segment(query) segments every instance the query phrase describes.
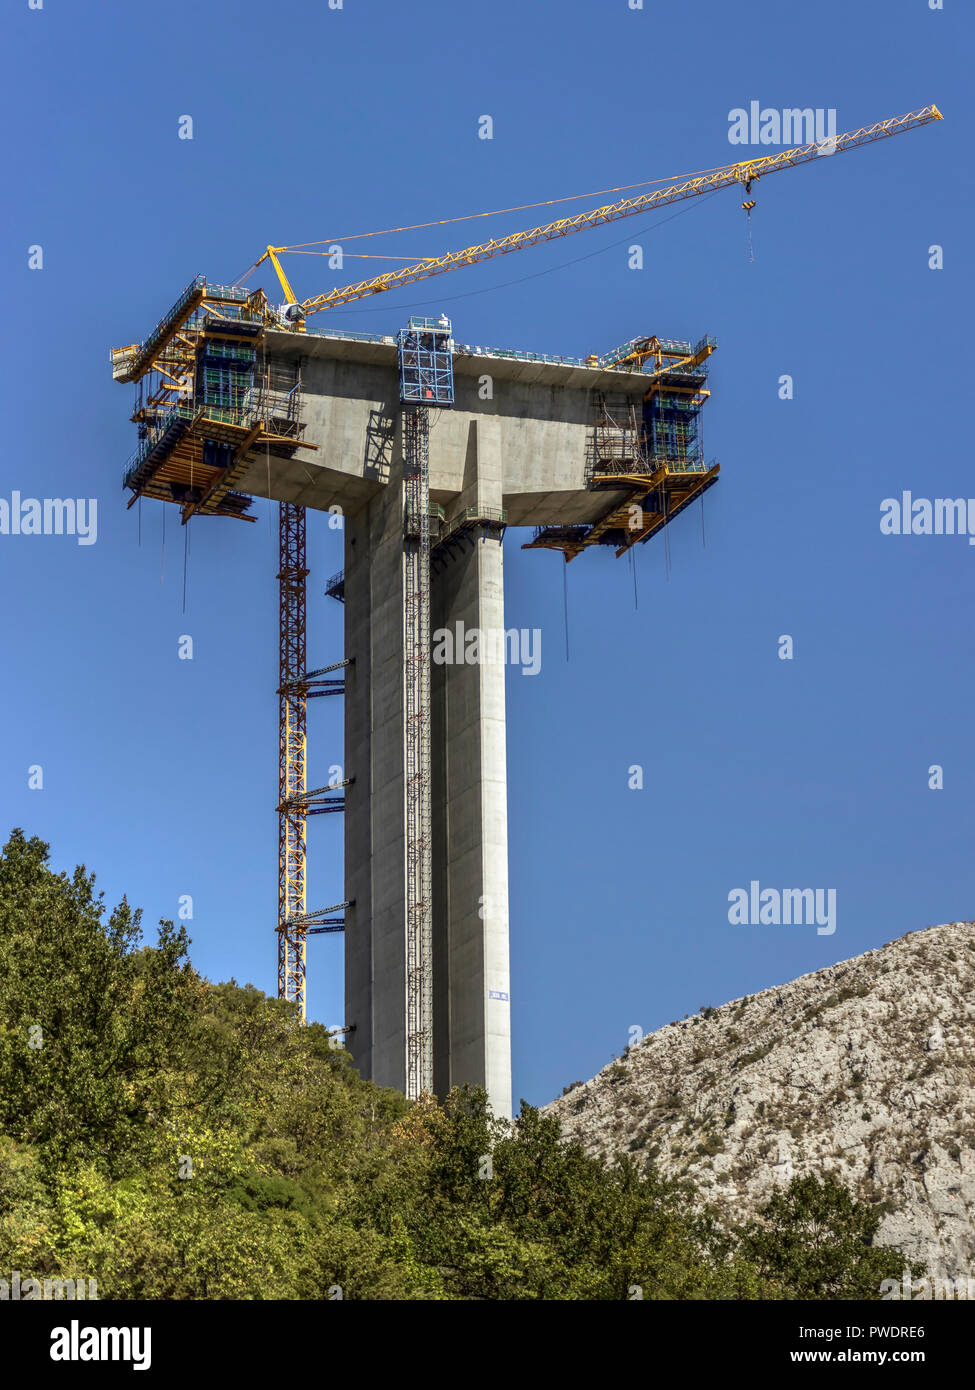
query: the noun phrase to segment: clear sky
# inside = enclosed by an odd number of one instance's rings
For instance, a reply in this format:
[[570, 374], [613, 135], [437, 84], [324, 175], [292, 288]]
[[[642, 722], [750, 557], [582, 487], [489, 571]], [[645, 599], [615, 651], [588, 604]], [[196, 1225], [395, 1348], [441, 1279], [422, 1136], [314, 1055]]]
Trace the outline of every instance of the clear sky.
[[[233, 281], [269, 243], [289, 244], [441, 219], [710, 168], [754, 152], [728, 143], [729, 111], [747, 106], [834, 108], [840, 132], [937, 102], [945, 122], [773, 177], [757, 186], [751, 262], [739, 196], [731, 191], [531, 250], [329, 315], [331, 327], [393, 333], [416, 307], [450, 313], [458, 341], [584, 356], [637, 334], [717, 338], [704, 443], [723, 471], [701, 514], [696, 505], [670, 527], [670, 576], [661, 539], [638, 549], [635, 572], [606, 549], [568, 566], [569, 661], [565, 657], [562, 557], [505, 540], [508, 625], [542, 629], [542, 674], [507, 674], [514, 1093], [539, 1104], [621, 1052], [634, 1025], [646, 1029], [870, 949], [914, 928], [974, 916], [973, 550], [962, 536], [882, 536], [879, 510], [885, 497], [975, 497], [967, 406], [971, 369], [971, 7], [962, 0], [821, 0], [628, 6], [627, 0], [502, 0], [486, 6], [443, 1], [212, 0], [166, 12], [126, 0], [8, 0], [3, 17], [8, 205], [2, 235], [7, 331], [0, 340], [6, 423], [0, 496], [97, 498], [98, 540], [0, 534], [3, 654], [0, 821], [49, 839], [58, 869], [85, 861], [113, 902], [125, 891], [152, 924], [193, 896], [192, 959], [206, 975], [276, 988], [276, 517], [259, 501], [257, 525], [197, 519], [186, 555], [175, 509], [125, 509], [121, 472], [136, 443], [130, 388], [112, 384], [108, 348], [142, 339], [193, 274]], [[750, 884], [836, 889], [836, 929], [729, 924], [728, 894]], [[340, 534], [309, 516], [311, 665], [342, 657], [342, 610], [320, 588], [342, 562]], [[361, 243], [377, 254], [426, 255], [532, 224], [534, 212]], [[339, 817], [309, 822], [309, 905], [343, 897]], [[309, 942], [309, 1014], [341, 1022], [341, 940]], [[339, 700], [310, 707], [311, 784], [343, 757]], [[347, 261], [344, 276], [312, 256], [288, 263], [302, 297], [394, 262]], [[180, 636], [193, 636], [194, 660], [178, 660]], [[630, 245], [644, 247], [644, 270], [628, 268]], [[494, 139], [478, 139], [480, 116], [493, 117]], [[943, 766], [943, 790], [928, 788], [931, 765]], [[943, 270], [929, 269], [930, 246], [943, 246]], [[28, 789], [28, 768], [40, 765], [44, 788]], [[627, 787], [634, 764], [644, 767], [643, 790]], [[193, 140], [177, 138], [183, 115], [193, 116]], [[43, 247], [43, 269], [29, 269], [30, 246]], [[778, 658], [784, 634], [794, 639], [794, 660]]]

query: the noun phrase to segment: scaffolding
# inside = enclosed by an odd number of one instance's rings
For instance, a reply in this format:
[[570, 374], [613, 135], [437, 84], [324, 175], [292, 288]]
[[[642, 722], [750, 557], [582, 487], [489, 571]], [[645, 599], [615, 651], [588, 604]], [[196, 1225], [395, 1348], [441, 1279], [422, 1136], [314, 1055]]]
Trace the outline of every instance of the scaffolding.
[[413, 316], [408, 321], [408, 326], [397, 334], [400, 386], [400, 396], [402, 404], [449, 405], [453, 403], [453, 376], [450, 323], [446, 318], [436, 319]]
[[278, 940], [278, 996], [296, 1002], [305, 1016], [306, 815], [304, 806], [307, 772], [306, 705], [306, 634], [305, 607], [307, 570], [306, 561], [306, 521], [304, 508], [283, 502], [279, 507], [279, 585], [281, 621], [279, 631], [279, 789]]
[[201, 329], [214, 320], [252, 325], [257, 332], [268, 319], [267, 299], [262, 289], [252, 292], [240, 287], [208, 283], [205, 276], [197, 275], [189, 284], [143, 342], [111, 350], [110, 357], [114, 380], [122, 383], [138, 381], [149, 372], [184, 363], [187, 350], [192, 351], [195, 337]]
[[403, 429], [403, 519], [405, 806], [406, 945], [405, 951], [407, 1043], [406, 1095], [413, 1100], [433, 1088], [431, 765], [430, 630], [430, 557], [432, 524], [439, 535], [443, 509], [431, 509], [429, 479], [429, 406], [450, 406], [454, 401], [450, 322], [444, 317], [438, 320], [412, 317], [397, 337]]
[[629, 364], [643, 374], [645, 383], [641, 401], [631, 394], [596, 392], [593, 423], [587, 442], [586, 481], [589, 490], [614, 493], [610, 506], [594, 523], [538, 526], [524, 548], [547, 548], [561, 551], [568, 562], [593, 545], [612, 545], [618, 557], [663, 530], [680, 512], [717, 482], [721, 466], [704, 460], [700, 413], [710, 394], [707, 388], [707, 361], [717, 344], [709, 335], [693, 346], [687, 340], [633, 339], [599, 360]]
[[693, 345], [687, 340], [670, 340], [652, 336], [633, 338], [590, 361], [602, 369], [646, 371], [648, 364], [654, 373], [665, 369], [671, 373], [692, 372], [709, 357], [716, 347], [716, 340], [708, 334]]
[[136, 402], [132, 419], [138, 426], [140, 444], [124, 468], [123, 485], [131, 491], [130, 508], [141, 496], [177, 504], [184, 524], [195, 514], [222, 515], [248, 520], [252, 498], [233, 489], [261, 453], [290, 459], [298, 449], [316, 448], [302, 439], [300, 366], [263, 358], [266, 309], [263, 293], [209, 285], [197, 276], [143, 343], [112, 352], [113, 373], [118, 380], [136, 382]]
[[305, 508], [284, 502], [279, 505], [279, 764], [277, 809], [279, 820], [278, 869], [278, 997], [297, 1003], [303, 1020], [306, 1015], [306, 935], [344, 931], [346, 902], [308, 912], [306, 897], [306, 861], [307, 817], [315, 815], [339, 813], [345, 810], [344, 790], [349, 782], [307, 789], [307, 700], [344, 693], [344, 679], [338, 675], [349, 663], [348, 659], [311, 671], [307, 669], [306, 634], [306, 598], [307, 580]]
[[404, 707], [405, 741], [407, 1097], [415, 1099], [433, 1086], [432, 988], [431, 723], [429, 654], [430, 622], [429, 416], [424, 406], [408, 406], [404, 411], [404, 557]]

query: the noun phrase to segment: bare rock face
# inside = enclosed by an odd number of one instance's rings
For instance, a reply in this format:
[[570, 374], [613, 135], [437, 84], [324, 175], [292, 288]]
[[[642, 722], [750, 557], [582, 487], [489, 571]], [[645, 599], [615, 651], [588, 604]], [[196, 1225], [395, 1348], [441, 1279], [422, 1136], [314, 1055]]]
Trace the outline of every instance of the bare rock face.
[[622, 1152], [646, 1157], [667, 1175], [687, 1177], [722, 1217], [735, 1222], [753, 1215], [773, 1190], [797, 1175], [834, 1173], [860, 1200], [882, 1204], [885, 1213], [877, 1239], [928, 1265], [929, 1276], [975, 1276], [975, 923], [932, 926], [842, 963], [659, 1029], [587, 1082], [545, 1107], [562, 1121], [564, 1135], [607, 1159]]

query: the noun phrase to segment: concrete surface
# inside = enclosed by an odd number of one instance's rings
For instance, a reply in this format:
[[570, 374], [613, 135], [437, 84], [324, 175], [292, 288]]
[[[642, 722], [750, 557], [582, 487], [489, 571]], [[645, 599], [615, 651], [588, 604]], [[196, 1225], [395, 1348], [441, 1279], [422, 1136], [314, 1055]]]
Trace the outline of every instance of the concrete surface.
[[[345, 515], [345, 656], [352, 659], [346, 679], [345, 776], [354, 779], [346, 794], [345, 834], [346, 922], [346, 1022], [355, 1026], [348, 1044], [365, 1077], [404, 1090], [406, 1067], [403, 535], [399, 390], [396, 345], [271, 331], [266, 340], [267, 357], [301, 361], [305, 439], [318, 447], [290, 460], [257, 460], [236, 485], [241, 491], [315, 509], [341, 508]], [[434, 1087], [441, 1099], [452, 1085], [470, 1082], [486, 1087], [496, 1115], [511, 1114], [504, 664], [432, 665], [432, 748]], [[511, 526], [593, 521], [626, 495], [585, 489], [586, 446], [592, 423], [594, 389], [643, 396], [641, 375], [475, 354], [455, 355], [455, 408], [431, 412], [430, 499], [444, 507], [448, 523], [468, 507], [505, 512]], [[496, 527], [467, 532], [465, 545], [437, 552], [431, 579], [431, 628], [504, 629], [502, 543]]]

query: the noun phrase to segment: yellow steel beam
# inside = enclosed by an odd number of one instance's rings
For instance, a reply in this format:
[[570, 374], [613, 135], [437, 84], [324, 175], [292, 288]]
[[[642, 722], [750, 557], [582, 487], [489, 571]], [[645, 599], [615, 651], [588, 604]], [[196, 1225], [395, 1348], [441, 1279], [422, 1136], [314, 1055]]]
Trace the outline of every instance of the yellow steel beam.
[[[429, 259], [304, 300], [301, 306], [306, 315], [392, 289], [463, 266], [470, 265], [598, 225], [652, 210], [736, 184], [749, 188], [751, 183], [767, 175], [823, 156], [849, 150], [944, 118], [936, 106], [930, 106], [816, 143], [782, 150], [775, 154], [730, 164], [640, 197], [624, 200], [501, 238]], [[263, 259], [270, 258], [289, 301], [294, 303], [291, 288], [276, 256], [286, 248], [268, 248]]]
[[[648, 539], [676, 516], [680, 510], [713, 482], [721, 469], [717, 463], [704, 472], [686, 473], [676, 471], [663, 464], [651, 474], [600, 474], [593, 477], [592, 483], [611, 484], [616, 491], [628, 490], [628, 495], [622, 503], [615, 504], [595, 522], [585, 536], [577, 539], [541, 538], [527, 543], [521, 548], [550, 548], [562, 551], [568, 562], [590, 547], [599, 544], [601, 536], [613, 529], [623, 530], [628, 536], [626, 543], [615, 550], [616, 557], [623, 556], [635, 543]], [[661, 487], [665, 489], [669, 498], [672, 493], [676, 502], [672, 510], [668, 504], [667, 512], [649, 511], [641, 505], [651, 493]], [[643, 512], [642, 525], [636, 528], [630, 527], [630, 508], [638, 504]]]
[[278, 258], [278, 253], [286, 249], [282, 247], [274, 247], [268, 246], [262, 261], [265, 257], [269, 259], [276, 273], [287, 303], [292, 304], [297, 303], [297, 299], [289, 280]]
[[197, 502], [190, 502], [183, 507], [181, 523], [185, 524], [196, 511], [205, 513], [218, 507], [223, 497], [231, 488], [246, 466], [246, 455], [261, 434], [263, 426], [259, 420], [248, 432], [245, 437], [236, 448], [230, 465], [220, 474], [216, 476]]

